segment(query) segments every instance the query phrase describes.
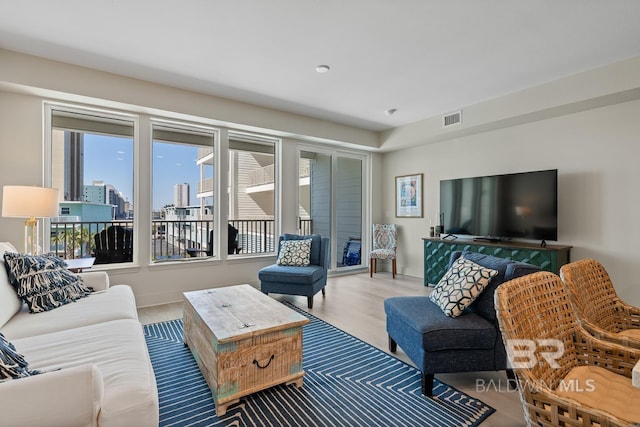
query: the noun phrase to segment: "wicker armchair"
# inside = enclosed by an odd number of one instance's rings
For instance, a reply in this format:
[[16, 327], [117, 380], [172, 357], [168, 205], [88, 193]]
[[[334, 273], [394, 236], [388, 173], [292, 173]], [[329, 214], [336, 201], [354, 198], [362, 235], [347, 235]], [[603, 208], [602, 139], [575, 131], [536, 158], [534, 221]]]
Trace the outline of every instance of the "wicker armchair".
[[640, 348], [640, 309], [625, 303], [618, 296], [606, 270], [598, 261], [591, 259], [586, 259], [564, 265], [559, 274], [566, 285], [573, 301], [582, 326], [596, 337], [631, 347]]
[[[529, 425], [552, 426], [629, 426], [640, 421], [640, 410], [637, 403], [640, 399], [640, 388], [633, 387], [631, 377], [633, 368], [640, 358], [640, 350], [597, 339], [585, 330], [578, 322], [575, 310], [568, 293], [559, 276], [549, 272], [539, 272], [512, 280], [501, 285], [495, 293], [495, 305], [503, 338], [511, 366], [515, 372], [526, 420]], [[523, 352], [521, 344], [536, 344], [527, 348]]]

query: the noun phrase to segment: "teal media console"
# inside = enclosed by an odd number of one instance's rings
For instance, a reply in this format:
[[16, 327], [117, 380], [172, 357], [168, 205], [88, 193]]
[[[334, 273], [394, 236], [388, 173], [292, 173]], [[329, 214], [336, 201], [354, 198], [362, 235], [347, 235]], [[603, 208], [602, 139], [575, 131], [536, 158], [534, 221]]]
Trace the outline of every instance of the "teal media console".
[[424, 244], [424, 282], [425, 286], [437, 284], [441, 277], [446, 273], [450, 255], [453, 251], [468, 251], [491, 255], [498, 257], [524, 262], [538, 266], [545, 270], [558, 274], [561, 266], [569, 262], [571, 246], [553, 245], [542, 246], [534, 243], [493, 242], [466, 240], [457, 239], [453, 240], [445, 240], [437, 238], [423, 238]]

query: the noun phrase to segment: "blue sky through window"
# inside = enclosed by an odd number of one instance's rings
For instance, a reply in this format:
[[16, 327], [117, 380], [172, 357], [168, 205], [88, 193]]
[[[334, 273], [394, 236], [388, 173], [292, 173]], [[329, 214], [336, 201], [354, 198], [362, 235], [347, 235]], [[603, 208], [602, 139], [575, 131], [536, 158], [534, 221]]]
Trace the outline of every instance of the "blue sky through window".
[[91, 185], [95, 181], [102, 181], [106, 184], [110, 184], [123, 194], [126, 199], [133, 203], [133, 141], [129, 138], [99, 135], [85, 133], [83, 150], [84, 154], [84, 185]]
[[189, 204], [194, 205], [198, 203], [196, 196], [200, 174], [199, 165], [196, 164], [198, 152], [197, 147], [181, 144], [164, 143], [155, 141], [153, 143], [153, 180], [152, 184], [153, 190], [153, 209], [157, 211], [162, 207], [168, 204], [173, 204], [174, 184], [190, 183], [190, 199]]
[[[110, 184], [123, 194], [126, 199], [133, 203], [133, 175], [134, 171], [133, 154], [133, 140], [128, 138], [90, 134], [86, 133], [84, 139], [84, 185], [91, 185], [93, 181], [102, 181], [106, 184]], [[190, 184], [190, 204], [197, 204], [196, 193], [200, 175], [199, 167], [196, 163], [197, 157], [197, 147], [180, 144], [153, 142], [153, 180], [152, 184], [153, 192], [152, 204], [154, 210], [158, 210], [163, 206], [173, 203], [174, 185], [185, 182]], [[212, 176], [210, 171], [207, 176]]]

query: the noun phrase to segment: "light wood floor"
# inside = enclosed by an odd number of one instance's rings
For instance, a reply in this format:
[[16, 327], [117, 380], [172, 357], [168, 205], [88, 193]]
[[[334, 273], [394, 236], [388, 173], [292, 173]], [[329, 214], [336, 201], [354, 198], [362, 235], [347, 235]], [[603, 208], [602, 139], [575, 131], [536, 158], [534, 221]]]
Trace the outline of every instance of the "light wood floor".
[[[399, 275], [393, 280], [389, 272], [379, 272], [371, 279], [368, 273], [341, 276], [329, 278], [324, 299], [320, 293], [315, 296], [313, 309], [307, 310], [317, 317], [359, 338], [388, 353], [383, 304], [384, 299], [391, 296], [428, 294], [430, 289], [423, 286], [421, 279]], [[481, 427], [517, 427], [525, 425], [519, 396], [517, 392], [507, 390], [505, 372], [477, 372], [473, 373], [449, 374], [435, 375], [438, 379], [492, 406], [496, 411], [483, 423]], [[140, 321], [145, 324], [165, 321], [182, 317], [182, 302], [158, 306], [142, 308], [138, 309]], [[286, 300], [306, 310], [306, 297], [270, 295], [279, 300]], [[399, 347], [395, 356], [413, 365]]]

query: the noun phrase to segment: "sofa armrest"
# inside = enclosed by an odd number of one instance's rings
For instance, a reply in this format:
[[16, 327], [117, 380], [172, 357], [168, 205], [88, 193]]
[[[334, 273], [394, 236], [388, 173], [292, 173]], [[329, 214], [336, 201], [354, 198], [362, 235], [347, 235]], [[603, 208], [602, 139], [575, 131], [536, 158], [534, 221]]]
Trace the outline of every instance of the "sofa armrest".
[[53, 371], [25, 378], [6, 381], [0, 384], [0, 410], [3, 426], [51, 426], [53, 421], [58, 426], [98, 426], [98, 417], [102, 404], [104, 389], [103, 379], [100, 370], [94, 365], [83, 365], [81, 366]]
[[108, 274], [103, 271], [97, 271], [95, 272], [85, 272], [77, 274], [83, 279], [85, 285], [91, 287], [96, 291], [103, 291], [108, 289], [110, 285], [109, 278]]

